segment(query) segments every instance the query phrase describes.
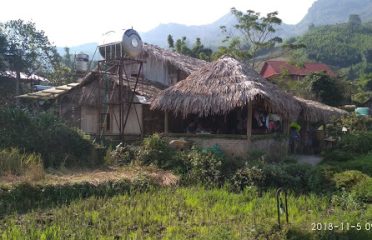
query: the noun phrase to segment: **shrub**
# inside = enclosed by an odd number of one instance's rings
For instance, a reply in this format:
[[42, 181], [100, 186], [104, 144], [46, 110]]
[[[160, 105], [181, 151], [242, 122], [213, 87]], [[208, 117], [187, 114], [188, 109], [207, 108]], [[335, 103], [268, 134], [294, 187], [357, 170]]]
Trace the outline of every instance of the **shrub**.
[[70, 128], [54, 115], [46, 113], [42, 113], [34, 115], [24, 110], [13, 108], [0, 109], [0, 148], [7, 148], [16, 147], [29, 153], [35, 152], [41, 155], [45, 167], [57, 167], [61, 165], [72, 166], [81, 165], [92, 166], [100, 163], [100, 156], [97, 155], [98, 151], [92, 143], [87, 135], [85, 135], [79, 130]]
[[126, 165], [131, 163], [136, 157], [136, 156], [138, 149], [134, 146], [121, 143], [116, 146], [114, 150], [113, 151], [111, 147], [106, 151], [106, 155], [104, 160], [106, 164], [111, 165]]
[[231, 183], [234, 191], [243, 191], [245, 187], [249, 186], [253, 186], [262, 187], [265, 179], [265, 174], [264, 176], [263, 170], [255, 166], [251, 167], [247, 166], [245, 167], [237, 170], [235, 174], [232, 178]]
[[199, 183], [203, 184], [207, 186], [217, 186], [222, 184], [223, 180], [222, 170], [222, 166], [224, 161], [223, 157], [212, 152], [207, 150], [203, 150], [196, 148], [192, 148], [192, 149], [187, 156], [189, 162], [191, 167], [187, 175], [187, 179], [188, 179], [190, 183]]
[[148, 165], [153, 164], [161, 168], [171, 169], [174, 164], [173, 158], [175, 151], [169, 147], [166, 141], [162, 139], [159, 134], [155, 134], [144, 139], [138, 153], [137, 159], [143, 164]]
[[371, 151], [372, 151], [372, 132], [355, 132], [353, 133], [344, 135], [338, 143], [337, 142], [336, 148], [339, 149], [343, 150], [344, 152], [360, 154], [365, 154]]
[[333, 176], [335, 172], [334, 168], [333, 168], [329, 166], [316, 166], [312, 171], [308, 179], [308, 183], [307, 183], [309, 190], [318, 193], [323, 193], [330, 192], [334, 191], [335, 187], [335, 184], [333, 180]]
[[337, 188], [339, 189], [343, 189], [350, 190], [352, 187], [361, 182], [364, 181], [369, 178], [368, 176], [359, 171], [353, 170], [348, 170], [350, 171], [345, 171], [340, 173], [336, 173], [333, 178], [334, 181]]
[[14, 148], [4, 149], [0, 151], [0, 175], [8, 174], [19, 175], [23, 175], [25, 174], [32, 178], [32, 180], [37, 180], [43, 178], [44, 174], [41, 157], [37, 154], [31, 154], [21, 153], [18, 149]]
[[290, 189], [296, 191], [300, 191], [302, 192], [311, 190], [309, 184], [308, 180], [312, 174], [314, 170], [312, 166], [306, 164], [290, 163], [272, 164], [268, 164], [262, 161], [257, 163], [257, 161], [253, 163], [248, 162], [247, 166], [239, 169], [231, 180], [234, 190], [240, 190], [247, 186], [252, 186], [252, 185], [263, 188], [273, 188], [282, 187]]
[[354, 195], [347, 191], [343, 189], [338, 193], [333, 195], [331, 199], [331, 201], [332, 205], [341, 207], [344, 210], [358, 210], [362, 208], [364, 206], [363, 205]]
[[345, 151], [341, 149], [335, 149], [333, 150], [332, 150], [323, 154], [325, 162], [326, 161], [335, 161], [339, 162], [351, 160], [356, 156], [353, 153]]
[[352, 194], [359, 200], [366, 203], [371, 204], [372, 202], [372, 178], [370, 177], [363, 180], [362, 180], [352, 188]]

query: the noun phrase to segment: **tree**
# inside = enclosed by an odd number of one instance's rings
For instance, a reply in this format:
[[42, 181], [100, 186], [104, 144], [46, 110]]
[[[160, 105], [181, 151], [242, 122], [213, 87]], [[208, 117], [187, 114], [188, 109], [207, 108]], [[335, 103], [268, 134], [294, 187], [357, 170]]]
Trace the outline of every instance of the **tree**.
[[311, 90], [314, 95], [315, 95], [316, 99], [317, 100], [324, 103], [328, 105], [335, 106], [340, 105], [344, 99], [343, 94], [343, 88], [342, 84], [335, 79], [334, 79], [323, 73], [313, 73], [305, 78], [304, 81], [310, 81], [311, 83]]
[[25, 22], [19, 19], [20, 20], [13, 20], [6, 22], [3, 28], [4, 33], [7, 39], [7, 54], [12, 57], [11, 64], [10, 64], [14, 70], [21, 71], [28, 73], [35, 73], [44, 74], [52, 71], [54, 66], [59, 63], [60, 59], [55, 47], [50, 42], [44, 32], [36, 29], [35, 23], [29, 22]]
[[[2, 31], [6, 39], [5, 55], [7, 56], [7, 61], [9, 69], [16, 72], [16, 95], [20, 95], [19, 89], [20, 73], [24, 72], [29, 74], [36, 73], [40, 75], [45, 75], [53, 71], [53, 69], [60, 61], [60, 57], [57, 52], [55, 46], [52, 46], [44, 32], [36, 29], [35, 23], [29, 22], [25, 22], [19, 19], [20, 20], [12, 20], [5, 23], [2, 27]], [[19, 104], [18, 97], [15, 103]]]
[[229, 55], [234, 58], [239, 60], [248, 59], [250, 57], [247, 51], [245, 51], [246, 47], [243, 45], [242, 44], [240, 38], [236, 37], [231, 39], [230, 39], [227, 46], [220, 46], [217, 50], [213, 55], [212, 57], [215, 61], [216, 60], [222, 56], [225, 55]]
[[196, 41], [193, 46], [191, 50], [192, 54], [193, 57], [204, 60], [209, 61], [211, 60], [212, 53], [213, 53], [211, 49], [209, 48], [205, 48], [203, 44], [202, 45], [201, 40], [200, 38], [196, 38]]
[[169, 48], [170, 48], [181, 54], [208, 61], [210, 61], [213, 51], [209, 48], [205, 48], [203, 44], [202, 43], [200, 38], [196, 38], [196, 40], [191, 49], [189, 48], [187, 43], [187, 39], [185, 36], [180, 39], [176, 39], [175, 45], [174, 42], [172, 35], [168, 35], [168, 44]]
[[7, 66], [6, 57], [6, 50], [7, 44], [6, 37], [2, 32], [1, 25], [0, 27], [0, 71], [5, 70]]
[[168, 43], [168, 47], [172, 49], [174, 48], [174, 42], [173, 38], [171, 34], [169, 34], [167, 38]]
[[351, 31], [353, 32], [357, 29], [362, 25], [362, 22], [360, 16], [356, 14], [351, 14], [349, 17], [348, 24]]
[[[248, 10], [244, 13], [232, 7], [231, 12], [237, 18], [238, 22], [234, 27], [241, 32], [241, 37], [234, 37], [227, 35], [226, 40], [232, 39], [237, 43], [237, 39], [239, 39], [240, 44], [235, 44], [235, 47], [243, 46], [246, 48], [231, 50], [236, 51], [245, 51], [246, 53], [242, 54], [243, 59], [240, 59], [245, 61], [253, 67], [254, 67], [257, 60], [258, 53], [263, 50], [273, 48], [277, 43], [281, 43], [282, 41], [281, 37], [273, 36], [276, 30], [275, 31], [275, 26], [280, 25], [283, 21], [277, 17], [278, 12], [270, 12], [265, 16], [261, 18], [260, 13], [250, 10]], [[221, 28], [224, 33], [227, 34], [226, 28], [223, 25]]]

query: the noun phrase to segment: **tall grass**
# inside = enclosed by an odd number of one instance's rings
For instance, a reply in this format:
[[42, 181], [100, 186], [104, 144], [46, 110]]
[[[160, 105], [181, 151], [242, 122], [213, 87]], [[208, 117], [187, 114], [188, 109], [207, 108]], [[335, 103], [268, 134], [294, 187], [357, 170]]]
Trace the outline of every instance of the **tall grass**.
[[353, 224], [362, 223], [363, 227], [371, 218], [372, 210], [370, 206], [362, 209], [343, 209], [339, 206], [332, 206], [328, 197], [311, 194], [299, 196], [289, 193], [289, 225], [284, 225], [282, 231], [278, 229], [276, 212], [275, 191], [266, 191], [260, 198], [255, 188], [247, 188], [242, 193], [236, 194], [223, 189], [214, 189], [206, 190], [200, 187], [191, 187], [174, 189], [170, 188], [124, 194], [110, 198], [91, 198], [74, 202], [70, 205], [43, 211], [37, 211], [23, 215], [8, 216], [0, 221], [0, 238], [5, 239], [167, 239], [293, 239], [371, 239], [371, 231], [362, 230], [358, 231], [354, 230], [312, 231], [312, 223], [330, 223], [339, 224], [344, 221]]
[[7, 149], [0, 150], [0, 176], [9, 174], [14, 175], [25, 175], [29, 176], [32, 180], [36, 180], [40, 179], [44, 177], [44, 173], [41, 156], [38, 154], [31, 153], [33, 154], [22, 153], [19, 149], [15, 148], [11, 148]]

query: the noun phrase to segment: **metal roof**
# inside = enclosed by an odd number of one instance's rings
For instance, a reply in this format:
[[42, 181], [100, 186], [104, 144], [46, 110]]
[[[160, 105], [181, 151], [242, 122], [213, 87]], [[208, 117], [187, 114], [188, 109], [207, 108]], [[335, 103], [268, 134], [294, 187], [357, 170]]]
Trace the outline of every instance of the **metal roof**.
[[54, 87], [40, 91], [26, 94], [18, 96], [20, 98], [27, 98], [34, 99], [47, 100], [54, 99], [65, 93], [66, 93], [72, 89], [73, 88], [79, 85], [81, 83], [70, 83], [68, 84]]

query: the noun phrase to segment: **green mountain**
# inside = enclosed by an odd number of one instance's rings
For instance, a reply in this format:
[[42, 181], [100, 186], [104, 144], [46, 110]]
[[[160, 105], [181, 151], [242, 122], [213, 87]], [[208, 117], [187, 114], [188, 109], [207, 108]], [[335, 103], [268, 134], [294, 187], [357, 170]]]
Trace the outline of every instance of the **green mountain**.
[[306, 31], [308, 27], [312, 24], [317, 26], [322, 25], [326, 25], [347, 22], [349, 15], [354, 14], [360, 15], [363, 22], [372, 21], [372, 0], [317, 0], [309, 9], [307, 14], [305, 16], [296, 26], [296, 31], [302, 32]]

